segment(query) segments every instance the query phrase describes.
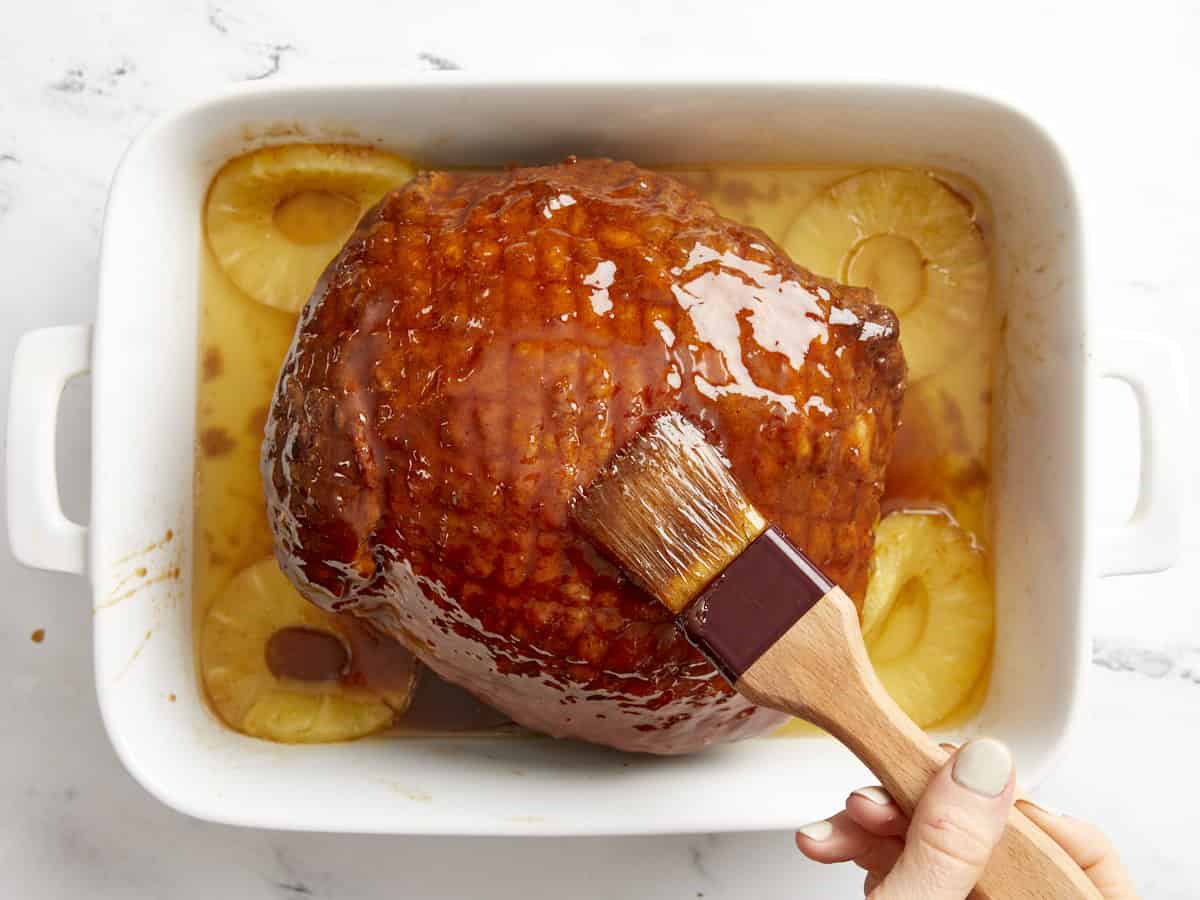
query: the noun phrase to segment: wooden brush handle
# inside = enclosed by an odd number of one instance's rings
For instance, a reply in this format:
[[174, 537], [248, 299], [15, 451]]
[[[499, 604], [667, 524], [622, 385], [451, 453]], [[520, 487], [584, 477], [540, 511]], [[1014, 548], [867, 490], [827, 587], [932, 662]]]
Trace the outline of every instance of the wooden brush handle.
[[[738, 679], [737, 690], [757, 704], [790, 713], [822, 727], [848, 747], [871, 770], [905, 813], [911, 815], [930, 780], [949, 756], [899, 708], [876, 677], [863, 642], [856, 608], [840, 588], [834, 588], [805, 614]], [[1103, 900], [1100, 894], [1081, 869], [1058, 844], [1015, 807], [1010, 811], [1006, 830], [973, 894], [985, 900]]]

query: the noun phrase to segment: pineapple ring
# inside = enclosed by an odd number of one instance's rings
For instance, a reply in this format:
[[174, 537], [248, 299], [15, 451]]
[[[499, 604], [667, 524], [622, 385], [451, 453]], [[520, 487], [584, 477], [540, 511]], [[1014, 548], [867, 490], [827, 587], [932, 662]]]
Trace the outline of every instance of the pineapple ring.
[[303, 599], [270, 556], [240, 571], [211, 604], [203, 624], [201, 644], [201, 672], [209, 700], [221, 719], [237, 730], [252, 736], [283, 743], [321, 743], [355, 739], [383, 729], [409, 705], [419, 670], [414, 659], [406, 682], [380, 695], [345, 683], [354, 675], [354, 663], [342, 679], [326, 682], [304, 682], [276, 677], [267, 664], [267, 646], [272, 636], [286, 629], [307, 629], [337, 636], [336, 618]]
[[819, 274], [845, 283], [873, 288], [880, 302], [892, 307], [901, 321], [901, 339], [912, 384], [944, 368], [970, 344], [969, 339], [984, 325], [989, 281], [988, 254], [970, 204], [938, 179], [918, 172], [894, 169], [871, 169], [839, 181], [805, 208], [789, 229], [782, 244], [793, 260]]
[[987, 667], [993, 641], [993, 595], [984, 559], [967, 534], [941, 513], [897, 512], [884, 517], [877, 529], [869, 583], [863, 609], [863, 632], [876, 673], [895, 701], [923, 728], [942, 720], [967, 699]]
[[377, 149], [346, 145], [296, 144], [264, 148], [232, 159], [219, 171], [211, 186], [206, 207], [206, 230], [210, 247], [223, 270], [240, 289], [260, 303], [297, 314], [310, 295], [320, 275], [349, 238], [363, 214], [389, 190], [408, 181], [414, 173], [413, 167], [400, 157]]

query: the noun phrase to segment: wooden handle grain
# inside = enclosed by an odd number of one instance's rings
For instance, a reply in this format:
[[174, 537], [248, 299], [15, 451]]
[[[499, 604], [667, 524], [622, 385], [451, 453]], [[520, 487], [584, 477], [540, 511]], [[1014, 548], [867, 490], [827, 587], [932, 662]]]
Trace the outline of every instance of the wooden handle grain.
[[[932, 776], [944, 765], [948, 755], [896, 705], [877, 678], [866, 652], [854, 604], [840, 589], [834, 588], [797, 622], [738, 679], [737, 690], [757, 704], [790, 713], [822, 727], [848, 747], [871, 770], [905, 813], [911, 815]], [[1010, 811], [1006, 830], [973, 894], [986, 900], [1103, 900], [1100, 894], [1077, 864], [1045, 833], [1015, 807]]]

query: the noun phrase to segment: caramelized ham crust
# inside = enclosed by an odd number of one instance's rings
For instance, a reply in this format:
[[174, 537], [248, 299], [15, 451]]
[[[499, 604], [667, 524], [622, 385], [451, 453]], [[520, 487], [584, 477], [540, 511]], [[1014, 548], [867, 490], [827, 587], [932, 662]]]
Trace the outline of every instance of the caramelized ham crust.
[[678, 753], [761, 733], [782, 719], [738, 697], [672, 625], [665, 610], [622, 577], [570, 527], [567, 502], [627, 440], [661, 410], [680, 409], [727, 455], [737, 478], [756, 505], [856, 599], [863, 595], [885, 468], [892, 449], [905, 376], [896, 317], [863, 289], [848, 288], [799, 269], [763, 233], [723, 218], [678, 181], [619, 161], [571, 161], [483, 176], [428, 172], [388, 196], [370, 213], [319, 283], [303, 314], [272, 403], [262, 463], [277, 556], [291, 579], [310, 600], [332, 610], [350, 610], [410, 645], [428, 666], [533, 729], [639, 751]]

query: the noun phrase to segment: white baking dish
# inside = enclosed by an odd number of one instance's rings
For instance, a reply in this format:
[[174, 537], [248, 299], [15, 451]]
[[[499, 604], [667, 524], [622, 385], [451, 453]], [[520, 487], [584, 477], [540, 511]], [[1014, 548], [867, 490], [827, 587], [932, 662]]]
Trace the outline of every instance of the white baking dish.
[[[1182, 376], [1176, 349], [1144, 336], [1097, 337], [1088, 318], [1077, 199], [1064, 160], [1046, 133], [1016, 111], [985, 99], [932, 89], [835, 85], [653, 83], [485, 83], [441, 76], [405, 84], [247, 88], [166, 117], [147, 130], [130, 149], [113, 184], [104, 231], [97, 325], [49, 329], [27, 335], [18, 347], [8, 436], [9, 520], [15, 554], [28, 565], [87, 574], [93, 584], [97, 692], [107, 730], [128, 771], [163, 802], [200, 818], [264, 827], [398, 833], [535, 834], [664, 832], [789, 827], [825, 813], [869, 777], [846, 751], [824, 738], [761, 739], [687, 758], [634, 758], [590, 746], [536, 739], [370, 740], [326, 747], [285, 747], [244, 738], [217, 723], [196, 689], [189, 610], [200, 209], [206, 185], [224, 159], [254, 144], [303, 137], [377, 142], [428, 163], [454, 165], [553, 160], [570, 152], [628, 157], [645, 164], [714, 161], [899, 163], [942, 167], [966, 174], [983, 187], [995, 207], [999, 294], [1006, 308], [1005, 373], [997, 389], [998, 631], [991, 694], [971, 729], [996, 733], [1014, 746], [1025, 783], [1040, 779], [1077, 709], [1085, 658], [1084, 600], [1090, 577], [1169, 566], [1178, 550], [1179, 442], [1166, 430], [1180, 418]], [[1085, 419], [1092, 388], [1106, 374], [1132, 383], [1142, 409], [1143, 480], [1138, 512], [1128, 525], [1108, 533], [1087, 527]], [[92, 522], [86, 528], [65, 519], [57, 502], [53, 445], [57, 399], [67, 379], [89, 370], [93, 380]]]

